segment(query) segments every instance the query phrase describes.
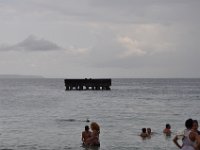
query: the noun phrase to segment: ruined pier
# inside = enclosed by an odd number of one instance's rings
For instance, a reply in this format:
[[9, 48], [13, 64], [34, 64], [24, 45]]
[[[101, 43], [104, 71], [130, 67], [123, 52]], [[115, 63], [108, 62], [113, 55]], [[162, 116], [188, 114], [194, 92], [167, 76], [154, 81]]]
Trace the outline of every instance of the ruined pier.
[[66, 87], [66, 91], [71, 90], [110, 90], [111, 83], [111, 79], [90, 79], [92, 78], [88, 79], [87, 78], [83, 79], [64, 79], [65, 87]]

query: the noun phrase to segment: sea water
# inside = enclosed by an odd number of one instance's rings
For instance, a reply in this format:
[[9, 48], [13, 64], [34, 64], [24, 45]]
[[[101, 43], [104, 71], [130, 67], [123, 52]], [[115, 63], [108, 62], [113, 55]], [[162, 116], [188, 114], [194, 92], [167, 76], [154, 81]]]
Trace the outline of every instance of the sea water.
[[[84, 130], [84, 126], [91, 124], [87, 120], [98, 122], [101, 128], [100, 139], [101, 145], [97, 150], [168, 150], [177, 149], [172, 140], [177, 131], [184, 129], [184, 123], [186, 119], [193, 118], [200, 121], [200, 79], [112, 79], [111, 91], [65, 91], [64, 83], [64, 79], [54, 79], [42, 78], [40, 79], [0, 79], [0, 149], [25, 150], [85, 150], [94, 148], [85, 148], [81, 146], [81, 132]], [[150, 127], [154, 133], [150, 138], [144, 140], [139, 135], [143, 127], [147, 128]], [[171, 137], [166, 137], [162, 132], [168, 122], [172, 128], [172, 133]]]

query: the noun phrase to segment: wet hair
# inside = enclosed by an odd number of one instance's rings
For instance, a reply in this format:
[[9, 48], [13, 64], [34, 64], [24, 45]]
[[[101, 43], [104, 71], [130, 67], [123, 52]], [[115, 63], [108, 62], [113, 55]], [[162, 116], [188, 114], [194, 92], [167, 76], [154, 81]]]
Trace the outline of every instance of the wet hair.
[[150, 133], [151, 133], [151, 128], [147, 128], [147, 132]]
[[166, 128], [169, 129], [171, 128], [170, 124], [166, 124]]
[[151, 128], [147, 128], [147, 130], [151, 131]]
[[193, 120], [193, 123], [196, 123], [198, 126], [198, 121], [197, 120]]
[[145, 133], [146, 133], [146, 128], [142, 128], [142, 132]]
[[90, 126], [92, 130], [97, 130], [95, 131], [100, 132], [100, 127], [96, 122], [92, 122], [90, 125]]
[[86, 132], [87, 131], [89, 130], [89, 126], [87, 124], [85, 127]]
[[190, 118], [185, 121], [185, 126], [187, 129], [191, 129], [193, 125], [193, 119]]

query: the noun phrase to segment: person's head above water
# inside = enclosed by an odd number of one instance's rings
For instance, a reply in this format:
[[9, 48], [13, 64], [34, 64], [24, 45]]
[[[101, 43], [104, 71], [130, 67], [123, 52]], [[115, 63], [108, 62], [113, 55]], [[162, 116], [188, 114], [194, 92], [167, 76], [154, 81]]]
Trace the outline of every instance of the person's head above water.
[[85, 131], [89, 131], [89, 126], [87, 124], [85, 127]]
[[96, 131], [100, 132], [100, 127], [96, 122], [92, 122], [90, 125], [90, 126], [92, 130], [96, 130]]
[[191, 129], [193, 125], [193, 119], [190, 118], [185, 121], [185, 126], [187, 129]]
[[146, 128], [142, 128], [142, 133], [146, 133]]
[[151, 128], [147, 128], [147, 133], [150, 134], [151, 134]]
[[166, 129], [171, 129], [171, 128], [170, 124], [166, 124]]
[[198, 126], [198, 121], [197, 120], [193, 120], [193, 128], [194, 130], [198, 130], [199, 124]]

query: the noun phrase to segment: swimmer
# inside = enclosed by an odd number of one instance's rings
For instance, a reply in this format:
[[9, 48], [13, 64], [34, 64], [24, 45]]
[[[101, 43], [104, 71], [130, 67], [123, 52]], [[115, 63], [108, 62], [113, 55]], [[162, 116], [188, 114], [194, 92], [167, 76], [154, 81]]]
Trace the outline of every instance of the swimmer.
[[91, 137], [86, 140], [86, 145], [89, 146], [98, 146], [99, 148], [100, 144], [99, 136], [100, 132], [100, 127], [96, 122], [92, 122], [90, 125], [91, 131], [92, 129]]
[[143, 139], [144, 138], [148, 137], [147, 131], [146, 128], [142, 128], [142, 131], [140, 135]]
[[166, 126], [164, 130], [163, 131], [164, 134], [166, 134], [166, 136], [170, 136], [171, 134], [171, 128], [170, 124], [166, 124]]
[[147, 128], [147, 133], [150, 137], [152, 134], [151, 128]]
[[90, 122], [89, 117], [88, 119], [87, 117], [86, 122]]
[[85, 131], [82, 132], [82, 139], [81, 139], [83, 143], [83, 145], [85, 145], [88, 138], [90, 138], [92, 133], [89, 129], [89, 127], [87, 124], [85, 127]]
[[189, 119], [185, 121], [185, 125], [186, 129], [184, 131], [184, 135], [182, 140], [182, 144], [179, 144], [178, 141], [178, 135], [177, 135], [174, 137], [173, 141], [176, 146], [182, 150], [197, 150], [197, 149], [199, 150], [200, 148], [200, 139], [198, 134], [193, 129], [193, 121], [190, 117]]

